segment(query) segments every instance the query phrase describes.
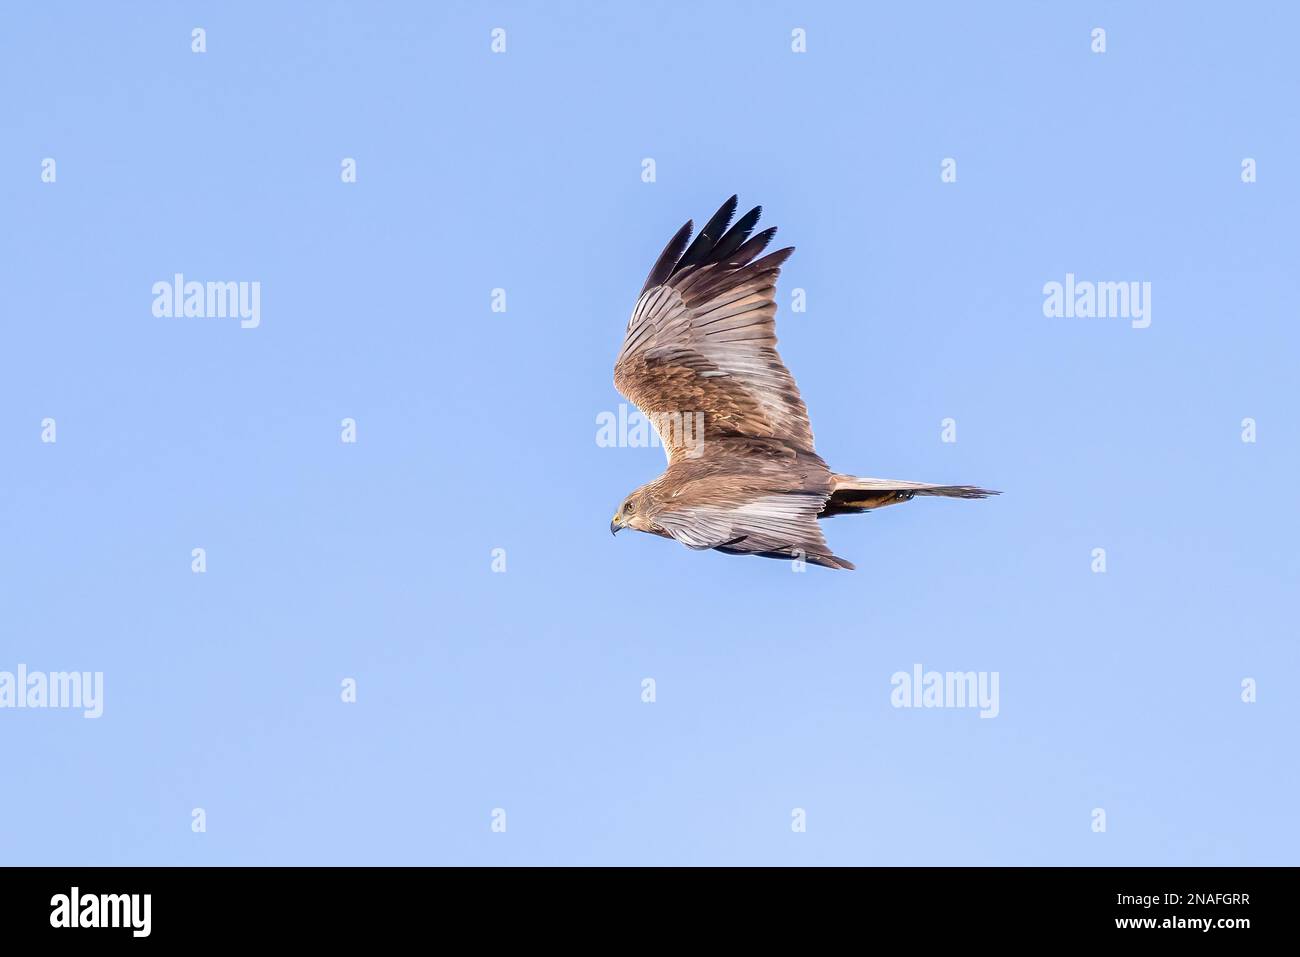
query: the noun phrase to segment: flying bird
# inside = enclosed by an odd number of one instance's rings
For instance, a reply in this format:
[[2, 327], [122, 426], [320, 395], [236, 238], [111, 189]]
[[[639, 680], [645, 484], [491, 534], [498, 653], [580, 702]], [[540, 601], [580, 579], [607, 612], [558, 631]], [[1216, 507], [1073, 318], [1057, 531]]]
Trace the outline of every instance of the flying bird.
[[977, 487], [869, 478], [833, 472], [816, 452], [807, 410], [793, 378], [776, 351], [774, 285], [793, 246], [760, 257], [777, 231], [772, 227], [752, 235], [762, 207], [752, 209], [731, 225], [739, 197], [732, 195], [691, 242], [693, 223], [689, 221], [673, 236], [653, 266], [633, 310], [615, 366], [613, 383], [657, 429], [669, 462], [664, 474], [628, 495], [610, 522], [611, 534], [627, 528], [673, 539], [692, 549], [802, 561], [830, 568], [853, 569], [852, 563], [831, 553], [817, 520], [839, 515], [862, 513], [921, 495], [976, 499], [999, 493]]

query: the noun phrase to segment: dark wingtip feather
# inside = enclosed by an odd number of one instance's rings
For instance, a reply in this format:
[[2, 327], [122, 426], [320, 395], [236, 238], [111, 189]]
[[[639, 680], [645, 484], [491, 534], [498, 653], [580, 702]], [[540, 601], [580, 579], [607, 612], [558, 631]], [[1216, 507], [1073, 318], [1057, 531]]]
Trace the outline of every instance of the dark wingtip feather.
[[679, 272], [686, 268], [708, 261], [710, 255], [730, 223], [738, 204], [738, 194], [733, 194], [710, 219], [681, 258], [673, 272]]
[[721, 238], [709, 257], [711, 262], [726, 262], [747, 239], [761, 216], [762, 206], [756, 206], [739, 219]]
[[791, 246], [777, 250], [750, 264], [750, 267], [756, 271], [778, 268], [794, 253], [795, 247]]
[[647, 290], [664, 282], [670, 277], [693, 230], [693, 221], [688, 220], [669, 241], [653, 266], [641, 291], [642, 295]]
[[777, 227], [769, 227], [749, 239], [735, 251], [731, 258], [734, 263], [741, 265], [748, 263], [756, 257], [765, 249], [777, 232]]
[[761, 270], [779, 268], [794, 251], [794, 246], [778, 250], [755, 262], [777, 233], [776, 227], [770, 227], [754, 235], [750, 235], [762, 215], [762, 206], [757, 206], [746, 213], [728, 229], [738, 204], [738, 195], [732, 195], [708, 221], [687, 247], [693, 224], [689, 220], [669, 242], [654, 265], [641, 292], [667, 282], [685, 270], [697, 266], [723, 264], [727, 273], [748, 265]]

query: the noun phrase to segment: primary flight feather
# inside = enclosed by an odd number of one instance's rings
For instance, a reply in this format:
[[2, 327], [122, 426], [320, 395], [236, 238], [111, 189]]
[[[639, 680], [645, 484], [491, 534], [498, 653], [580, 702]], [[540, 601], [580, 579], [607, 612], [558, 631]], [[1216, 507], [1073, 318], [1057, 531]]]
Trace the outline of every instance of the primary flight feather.
[[795, 250], [790, 246], [760, 257], [777, 231], [774, 227], [750, 236], [762, 212], [757, 206], [731, 225], [738, 198], [732, 195], [689, 244], [693, 225], [689, 221], [675, 234], [653, 266], [632, 313], [614, 371], [614, 384], [656, 427], [668, 457], [667, 471], [627, 496], [611, 522], [611, 533], [627, 528], [671, 538], [691, 548], [803, 561], [831, 568], [853, 569], [853, 564], [831, 553], [817, 520], [836, 515], [863, 512], [923, 495], [981, 499], [998, 493], [981, 488], [868, 478], [833, 472], [815, 451], [809, 417], [793, 378], [775, 349], [775, 285], [782, 265]]

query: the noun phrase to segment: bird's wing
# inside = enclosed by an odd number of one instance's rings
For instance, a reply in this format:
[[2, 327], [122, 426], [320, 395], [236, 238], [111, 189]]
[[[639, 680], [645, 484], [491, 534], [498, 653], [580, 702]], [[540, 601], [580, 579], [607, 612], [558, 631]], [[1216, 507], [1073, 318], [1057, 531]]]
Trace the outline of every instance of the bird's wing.
[[762, 210], [757, 206], [727, 229], [738, 202], [734, 195], [724, 204], [687, 248], [692, 226], [689, 222], [678, 231], [655, 263], [633, 311], [615, 367], [614, 385], [643, 411], [659, 432], [671, 464], [699, 443], [699, 426], [708, 438], [739, 436], [776, 439], [797, 450], [813, 451], [813, 436], [807, 413], [794, 380], [777, 352], [774, 327], [776, 279], [793, 246], [756, 259], [775, 235], [775, 227], [750, 236]]
[[670, 505], [655, 515], [654, 520], [676, 540], [694, 549], [717, 548], [729, 553], [801, 559], [815, 564], [852, 569], [852, 564], [833, 555], [821, 532], [817, 517], [827, 498], [826, 493], [800, 492], [749, 494], [740, 489], [728, 493], [715, 487], [708, 500]]

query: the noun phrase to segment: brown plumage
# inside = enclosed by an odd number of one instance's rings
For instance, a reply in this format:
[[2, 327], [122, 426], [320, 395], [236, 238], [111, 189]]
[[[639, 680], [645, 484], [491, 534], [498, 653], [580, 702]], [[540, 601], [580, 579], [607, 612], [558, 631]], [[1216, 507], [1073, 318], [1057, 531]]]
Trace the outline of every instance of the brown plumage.
[[611, 521], [611, 532], [626, 527], [674, 539], [689, 547], [807, 562], [833, 568], [853, 569], [853, 564], [832, 554], [817, 519], [867, 511], [923, 495], [979, 499], [999, 493], [971, 486], [952, 486], [859, 477], [832, 472], [816, 451], [807, 411], [795, 383], [776, 350], [774, 295], [781, 266], [795, 250], [790, 246], [758, 258], [776, 234], [773, 227], [750, 237], [762, 210], [756, 206], [728, 229], [738, 201], [733, 195], [690, 243], [691, 221], [675, 234], [652, 268], [632, 314], [615, 366], [614, 385], [654, 423], [669, 459], [665, 474], [629, 495]]

